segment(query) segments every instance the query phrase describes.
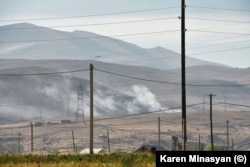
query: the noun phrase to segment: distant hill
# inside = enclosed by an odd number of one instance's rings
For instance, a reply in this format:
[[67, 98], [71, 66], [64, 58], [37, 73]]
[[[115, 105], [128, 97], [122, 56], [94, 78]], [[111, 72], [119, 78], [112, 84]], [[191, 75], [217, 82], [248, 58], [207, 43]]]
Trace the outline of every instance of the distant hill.
[[[84, 88], [84, 112], [88, 117], [89, 111], [89, 65], [91, 62], [94, 66], [94, 83], [95, 115], [122, 115], [155, 111], [166, 109], [176, 109], [175, 112], [181, 110], [181, 84], [180, 69], [170, 70], [159, 70], [152, 68], [136, 66], [107, 63], [91, 60], [49, 60], [1, 59], [0, 73], [0, 96], [1, 100], [0, 107], [0, 124], [41, 118], [45, 119], [61, 116], [74, 115], [77, 109], [77, 90], [81, 83]], [[250, 85], [246, 83], [250, 80], [250, 68], [246, 69], [242, 69], [214, 66], [194, 66], [187, 68], [187, 105], [196, 104], [187, 108], [187, 111], [203, 111], [203, 106], [202, 104], [204, 95], [206, 103], [204, 107], [205, 111], [209, 111], [209, 100], [206, 95], [212, 93], [217, 95], [213, 98], [214, 106], [214, 111], [225, 111], [225, 106], [223, 103], [226, 96], [226, 103], [247, 105], [250, 98]], [[13, 76], [13, 74], [28, 74], [69, 71], [81, 69], [86, 69], [87, 71], [74, 72], [69, 74]], [[226, 109], [232, 111], [247, 111], [249, 108], [231, 105], [227, 105]], [[11, 76], [1, 76], [3, 74], [8, 74]], [[223, 85], [237, 85], [235, 86], [219, 86]]]
[[[84, 31], [65, 32], [37, 26], [26, 23], [0, 26], [0, 100], [0, 124], [27, 120], [51, 118], [71, 115], [75, 115], [77, 108], [77, 89], [82, 84], [84, 88], [83, 92], [84, 96], [83, 104], [84, 108], [84, 114], [88, 115], [89, 111], [89, 65], [91, 62], [94, 66], [94, 83], [95, 115], [121, 115], [150, 112], [154, 111], [165, 110], [168, 112], [178, 112], [181, 108], [181, 86], [180, 55], [170, 50], [160, 47], [146, 49], [124, 41]], [[187, 99], [188, 111], [199, 111], [208, 109], [208, 99], [206, 95], [212, 93], [217, 95], [214, 98], [215, 110], [230, 110], [245, 111], [248, 109], [243, 106], [229, 105], [230, 103], [235, 104], [248, 104], [250, 97], [250, 68], [246, 69], [239, 69], [187, 57], [186, 81]], [[83, 71], [61, 74], [47, 75], [43, 75], [45, 73], [84, 70]], [[29, 75], [18, 76], [14, 74], [34, 74], [35, 72], [42, 75]], [[226, 98], [227, 105], [223, 104]], [[204, 106], [200, 103], [205, 102]]]
[[[4, 26], [0, 26], [0, 47], [0, 58], [5, 59], [88, 59], [126, 65], [134, 65], [166, 70], [171, 69], [176, 69], [180, 68], [180, 54], [161, 47], [159, 47], [148, 49], [142, 48], [136, 45], [120, 40], [96, 34], [89, 32], [81, 31], [67, 32], [55, 30], [44, 27], [39, 27], [35, 25], [26, 23], [20, 23]], [[215, 65], [222, 66], [218, 64], [187, 57], [186, 64], [187, 67], [201, 65]]]

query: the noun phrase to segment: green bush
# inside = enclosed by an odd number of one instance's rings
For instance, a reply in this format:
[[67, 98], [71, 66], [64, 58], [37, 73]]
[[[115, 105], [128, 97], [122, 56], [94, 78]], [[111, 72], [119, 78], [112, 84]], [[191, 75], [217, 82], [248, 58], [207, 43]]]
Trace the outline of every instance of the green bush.
[[[217, 145], [218, 144], [213, 144], [213, 150], [216, 151], [221, 151], [222, 150], [221, 146]], [[212, 148], [211, 144], [207, 144], [204, 149], [206, 151], [211, 151], [212, 149]]]

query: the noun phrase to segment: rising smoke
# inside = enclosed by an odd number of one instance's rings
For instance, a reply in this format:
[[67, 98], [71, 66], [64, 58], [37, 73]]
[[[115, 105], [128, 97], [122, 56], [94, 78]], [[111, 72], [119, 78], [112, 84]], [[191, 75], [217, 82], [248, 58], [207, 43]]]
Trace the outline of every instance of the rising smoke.
[[[83, 109], [85, 117], [89, 115], [89, 81], [87, 80], [62, 76], [30, 76], [28, 77], [18, 77], [0, 78], [0, 96], [2, 102], [0, 106], [0, 124], [5, 123], [17, 122], [25, 120], [30, 121], [36, 119], [50, 119], [56, 117], [65, 117], [69, 114], [74, 117], [77, 110], [77, 89], [81, 83], [84, 87], [83, 92], [84, 95], [83, 100]], [[156, 96], [146, 87], [142, 85], [134, 85], [128, 88], [124, 88], [119, 91], [95, 83], [94, 98], [94, 109], [95, 115], [121, 115], [141, 113], [159, 110], [161, 109], [161, 105], [157, 100]]]
[[132, 102], [133, 103], [129, 103], [129, 107], [128, 109], [129, 113], [139, 113], [153, 111], [159, 110], [161, 109], [161, 105], [157, 100], [155, 95], [146, 87], [142, 85], [134, 85], [131, 87], [134, 98]]
[[101, 88], [98, 89], [95, 93], [95, 108], [96, 114], [101, 115], [118, 115], [142, 113], [147, 112], [159, 110], [161, 109], [161, 105], [157, 100], [155, 95], [146, 87], [142, 85], [133, 85], [132, 87], [128, 88], [124, 88], [122, 92], [118, 92], [109, 90], [105, 90]]

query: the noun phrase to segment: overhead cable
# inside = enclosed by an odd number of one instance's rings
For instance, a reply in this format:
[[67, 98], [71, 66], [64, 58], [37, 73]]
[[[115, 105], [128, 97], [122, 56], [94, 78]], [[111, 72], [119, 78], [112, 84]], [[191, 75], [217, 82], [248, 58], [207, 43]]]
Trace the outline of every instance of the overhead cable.
[[[148, 112], [139, 113], [135, 114], [124, 115], [120, 116], [116, 116], [108, 118], [103, 118], [95, 119], [95, 121], [99, 121], [112, 119], [123, 118], [138, 116], [157, 113], [162, 113], [173, 110], [180, 109], [182, 108], [180, 107], [174, 107], [172, 108], [162, 109], [154, 111]], [[186, 107], [190, 107], [200, 105], [205, 103], [203, 102], [200, 103], [192, 104], [186, 106]]]
[[216, 10], [224, 10], [233, 11], [246, 12], [250, 12], [250, 10], [244, 9], [240, 9], [226, 8], [211, 7], [198, 6], [192, 5], [188, 5], [188, 7], [193, 8], [209, 9]]
[[[103, 70], [96, 68], [94, 70], [109, 74], [118, 76], [132, 79], [145, 81], [157, 83], [163, 84], [176, 85], [181, 86], [181, 83], [171, 82], [164, 81], [160, 81], [148, 79], [136, 77], [120, 74], [116, 73]], [[206, 84], [203, 85], [199, 84], [186, 84], [186, 86], [201, 87], [237, 87], [246, 86], [250, 86], [250, 84], [243, 84], [245, 85], [241, 84], [210, 84], [212, 85]]]
[[77, 18], [94, 17], [100, 16], [117, 15], [124, 14], [135, 13], [146, 12], [153, 11], [164, 10], [174, 8], [178, 8], [181, 6], [173, 6], [171, 7], [154, 8], [152, 9], [138, 10], [122, 12], [110, 13], [97, 14], [89, 15], [73, 16], [56, 17], [39, 18], [34, 18], [18, 19], [1, 20], [0, 21], [1, 22], [8, 22], [21, 21], [25, 21], [42, 20], [47, 20], [68, 19]]
[[207, 52], [193, 53], [188, 54], [192, 56], [195, 55], [201, 55], [213, 53], [225, 52], [230, 51], [237, 50], [246, 49], [250, 48], [250, 46], [245, 46], [247, 47], [235, 48], [228, 49], [222, 50], [213, 51]]
[[243, 21], [233, 20], [229, 20], [215, 19], [200, 18], [188, 17], [186, 18], [188, 19], [201, 20], [210, 21], [223, 22], [227, 22], [242, 23], [250, 23], [250, 21]]
[[62, 38], [46, 39], [42, 39], [28, 40], [24, 40], [8, 41], [0, 41], [0, 43], [15, 43], [32, 42], [43, 42], [56, 41], [73, 40], [82, 40], [87, 39], [104, 38], [109, 38], [116, 37], [129, 36], [142, 35], [153, 34], [166, 33], [180, 31], [178, 30], [169, 30], [167, 31], [162, 31], [150, 32], [138, 33], [128, 34], [124, 34], [109, 36], [99, 36], [87, 37], [83, 37], [67, 38]]
[[55, 72], [41, 73], [11, 73], [7, 74], [9, 73], [5, 74], [7, 73], [3, 74], [0, 74], [0, 77], [15, 76], [25, 76], [40, 75], [50, 75], [59, 74], [72, 73], [85, 71], [89, 71], [89, 69], [82, 69], [78, 70], [64, 71], [59, 72]]
[[27, 29], [42, 29], [46, 28], [44, 29], [51, 28], [58, 28], [73, 27], [77, 27], [92, 26], [109, 25], [118, 24], [135, 23], [141, 22], [145, 22], [156, 21], [163, 20], [174, 19], [178, 17], [168, 17], [166, 18], [158, 18], [152, 19], [136, 20], [125, 21], [115, 22], [111, 22], [99, 23], [87, 24], [71, 25], [52, 26], [46, 27], [39, 26], [33, 27], [8, 27], [0, 28], [0, 30], [18, 30], [22, 29], [20, 30]]
[[218, 102], [218, 104], [224, 104], [236, 106], [241, 107], [245, 107], [250, 108], [250, 106], [248, 105], [236, 104], [232, 103]]
[[200, 30], [195, 30], [189, 29], [191, 30], [187, 30], [193, 32], [198, 32], [211, 33], [222, 34], [226, 34], [239, 35], [250, 35], [250, 34], [246, 33], [240, 33], [228, 32], [214, 31]]

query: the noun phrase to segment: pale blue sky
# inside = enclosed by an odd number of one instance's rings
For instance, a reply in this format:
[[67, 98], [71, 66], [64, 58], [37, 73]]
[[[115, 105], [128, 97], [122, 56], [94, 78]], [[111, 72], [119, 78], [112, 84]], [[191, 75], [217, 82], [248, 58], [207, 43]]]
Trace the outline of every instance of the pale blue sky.
[[[4, 20], [16, 20], [55, 17], [80, 16], [110, 13], [124, 12], [160, 8], [177, 7], [162, 10], [143, 12], [114, 15], [107, 15], [95, 17], [74, 18], [68, 19], [20, 21], [19, 22], [27, 22], [43, 26], [56, 26], [65, 25], [88, 24], [137, 20], [154, 19], [174, 17], [174, 19], [170, 19], [146, 22], [96, 26], [89, 26], [60, 28], [60, 30], [70, 31], [79, 30], [88, 31], [104, 35], [111, 36], [119, 34], [129, 34], [145, 32], [152, 32], [178, 30], [180, 29], [180, 21], [177, 16], [180, 16], [180, 4], [181, 0], [7, 0], [0, 0], [0, 25], [12, 24], [18, 22], [12, 21], [4, 22]], [[250, 35], [242, 35], [204, 32], [205, 31], [224, 32], [231, 33], [250, 34], [250, 0], [186, 0], [187, 7], [186, 10], [186, 17], [187, 39], [186, 41], [187, 55], [201, 59], [229, 65], [236, 67], [250, 67]], [[118, 38], [138, 45], [147, 48], [152, 48], [157, 46], [161, 46], [180, 53], [180, 33], [176, 32], [159, 34], [131, 37], [120, 37]], [[229, 10], [207, 9], [208, 8], [238, 9], [240, 10]], [[225, 21], [211, 21], [216, 19]], [[203, 32], [193, 31], [191, 30], [198, 30]], [[239, 23], [231, 21], [241, 21]], [[204, 8], [196, 8], [198, 7], [206, 7]]]

